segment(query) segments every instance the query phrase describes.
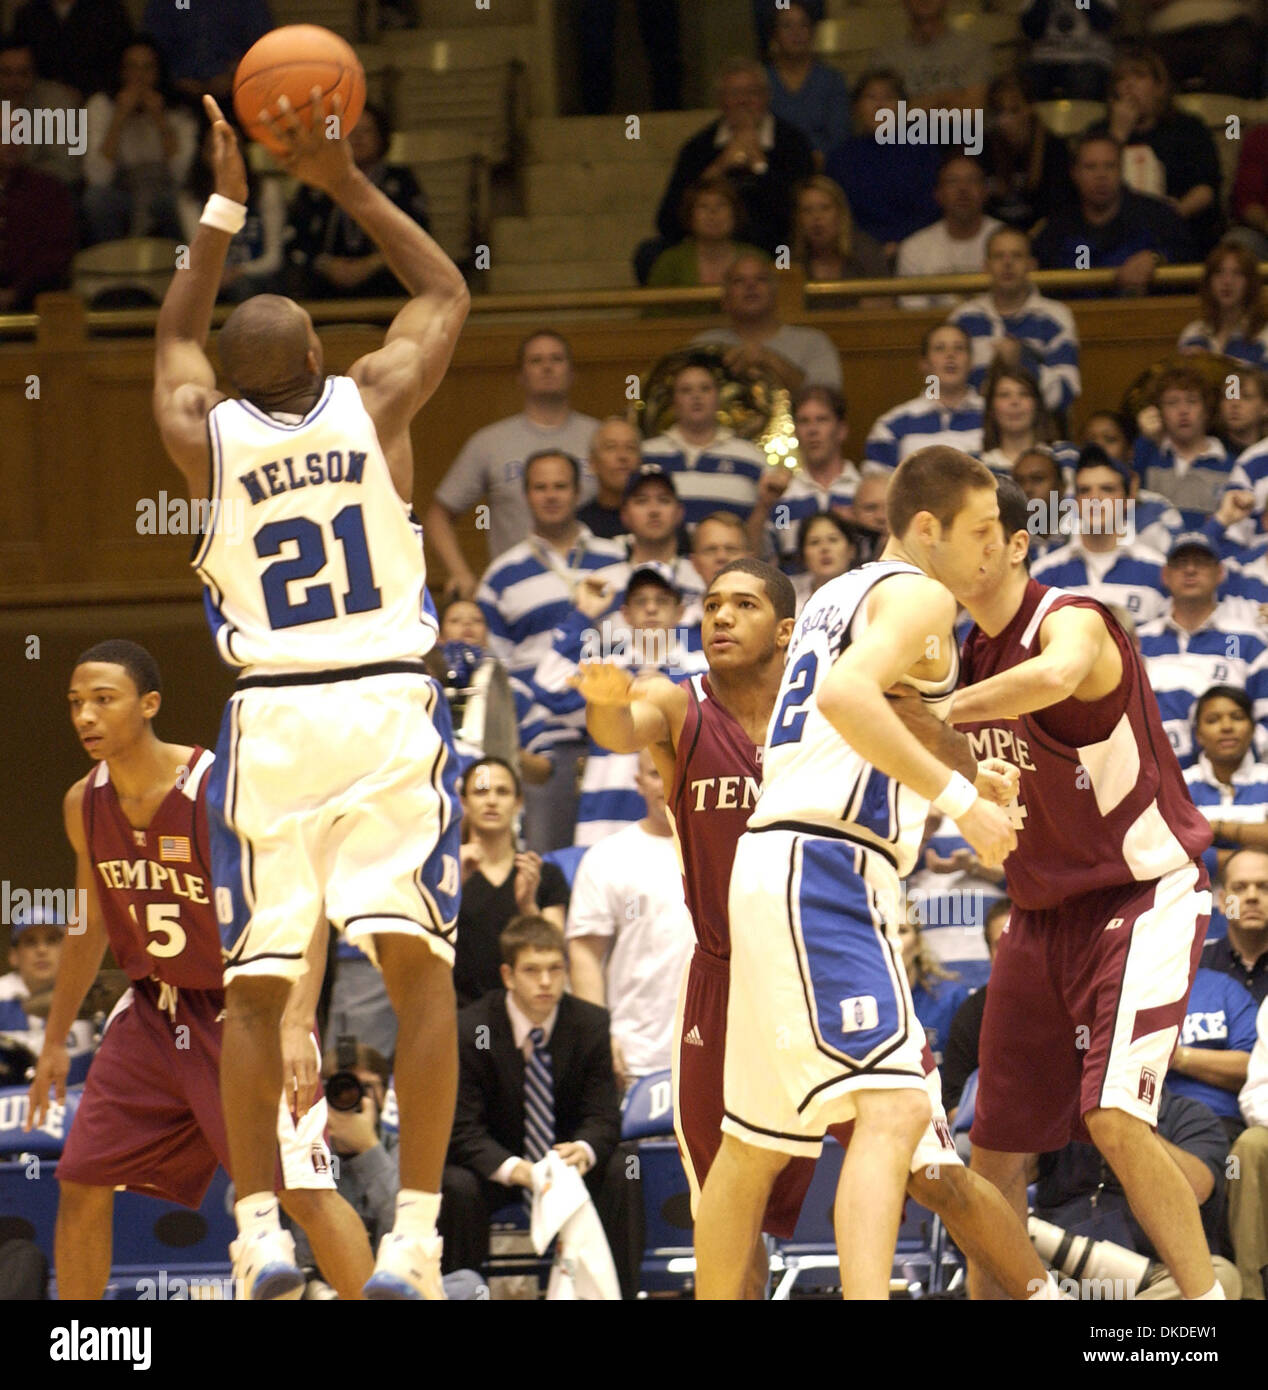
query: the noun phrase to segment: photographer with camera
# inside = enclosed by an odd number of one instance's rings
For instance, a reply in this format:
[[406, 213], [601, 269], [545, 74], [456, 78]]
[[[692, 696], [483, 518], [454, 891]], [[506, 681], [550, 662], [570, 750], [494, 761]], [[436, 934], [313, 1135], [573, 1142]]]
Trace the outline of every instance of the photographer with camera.
[[[352, 1035], [340, 1033], [335, 1050], [328, 1050], [322, 1067], [328, 1112], [327, 1129], [337, 1191], [352, 1207], [367, 1229], [372, 1248], [381, 1236], [393, 1228], [399, 1180], [396, 1134], [383, 1130], [381, 1121], [390, 1084], [390, 1065], [384, 1056]], [[304, 1232], [291, 1224], [296, 1246], [296, 1260], [308, 1275], [307, 1299], [331, 1300], [336, 1296], [323, 1277]], [[487, 1286], [472, 1271], [463, 1270], [443, 1276], [446, 1294], [450, 1300], [488, 1298]]]

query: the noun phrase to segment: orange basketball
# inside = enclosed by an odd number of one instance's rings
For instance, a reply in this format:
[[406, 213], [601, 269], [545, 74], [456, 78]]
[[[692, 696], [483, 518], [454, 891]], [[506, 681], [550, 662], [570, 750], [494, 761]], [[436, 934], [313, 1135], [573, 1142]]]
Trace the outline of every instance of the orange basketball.
[[233, 88], [234, 109], [246, 133], [277, 153], [277, 144], [256, 121], [263, 108], [275, 116], [277, 99], [285, 94], [302, 122], [311, 127], [313, 115], [311, 98], [314, 85], [320, 87], [324, 103], [336, 92], [342, 95], [344, 107], [342, 136], [346, 136], [356, 125], [365, 104], [366, 88], [364, 70], [353, 48], [340, 36], [320, 26], [305, 24], [276, 28], [259, 39], [242, 58], [235, 73]]

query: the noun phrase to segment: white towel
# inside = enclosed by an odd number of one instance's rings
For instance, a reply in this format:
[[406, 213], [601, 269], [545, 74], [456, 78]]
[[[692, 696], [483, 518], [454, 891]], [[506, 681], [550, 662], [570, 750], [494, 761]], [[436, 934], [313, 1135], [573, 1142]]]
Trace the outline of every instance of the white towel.
[[621, 1297], [611, 1252], [590, 1195], [577, 1169], [565, 1163], [554, 1149], [533, 1166], [533, 1202], [531, 1220], [531, 1237], [534, 1248], [540, 1256], [558, 1234], [556, 1255], [547, 1291], [547, 1300], [616, 1301]]

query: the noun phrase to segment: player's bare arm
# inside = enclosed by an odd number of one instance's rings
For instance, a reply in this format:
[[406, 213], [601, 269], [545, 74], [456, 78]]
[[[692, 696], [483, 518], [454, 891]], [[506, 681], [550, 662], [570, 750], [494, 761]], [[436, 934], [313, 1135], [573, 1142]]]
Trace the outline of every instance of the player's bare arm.
[[[869, 599], [869, 621], [866, 630], [843, 651], [816, 696], [819, 711], [863, 759], [933, 803], [947, 789], [953, 770], [921, 745], [892, 709], [884, 693], [907, 676], [935, 679], [948, 673], [956, 604], [947, 589], [925, 576], [899, 575], [878, 586]], [[980, 798], [955, 822], [984, 863], [999, 864], [1016, 845], [1016, 837], [1004, 812]]]
[[1050, 614], [1039, 628], [1041, 654], [957, 692], [949, 718], [954, 724], [1012, 718], [1049, 707], [1069, 697], [1087, 701], [1103, 698], [1122, 680], [1122, 660], [1101, 615], [1094, 609], [1066, 605]]
[[979, 794], [999, 805], [1006, 805], [1017, 796], [1020, 774], [1018, 769], [998, 758], [979, 760], [974, 757], [967, 737], [930, 713], [919, 693], [909, 686], [897, 685], [885, 693], [890, 706], [907, 728], [929, 752], [973, 783]]
[[[210, 461], [206, 422], [210, 409], [225, 396], [216, 389], [216, 376], [205, 350], [231, 234], [201, 223], [189, 251], [189, 266], [177, 269], [165, 294], [156, 329], [155, 373], [153, 412], [166, 452], [185, 477], [192, 499], [207, 499]], [[235, 135], [212, 97], [204, 97], [204, 107], [213, 124], [215, 192], [221, 196], [245, 205], [247, 197], [246, 173]]]
[[685, 687], [657, 673], [636, 678], [633, 673], [612, 663], [584, 662], [569, 682], [586, 700], [586, 729], [598, 744], [616, 753], [635, 753], [648, 748], [666, 787], [672, 787], [677, 744], [686, 717], [688, 698]]
[[49, 1106], [50, 1088], [55, 1090], [57, 1102], [64, 1103], [70, 1062], [65, 1042], [85, 998], [100, 969], [108, 942], [83, 828], [82, 805], [87, 782], [86, 776], [69, 789], [63, 803], [65, 829], [76, 855], [76, 887], [85, 894], [87, 909], [81, 923], [83, 931], [66, 933], [42, 1048], [29, 1093], [28, 1113], [24, 1128], [27, 1132], [42, 1122]]
[[412, 296], [391, 323], [382, 348], [359, 359], [348, 369], [375, 424], [398, 493], [409, 503], [413, 492], [413, 461], [409, 435], [410, 422], [443, 380], [470, 307], [470, 295], [461, 273], [441, 248], [414, 220], [398, 208], [357, 168], [344, 130], [341, 95], [335, 94], [323, 104], [320, 90], [314, 89], [312, 129], [301, 122], [285, 97], [279, 100], [277, 114], [263, 113], [262, 122], [285, 148], [279, 159], [291, 175], [322, 191], [372, 238], [390, 268]]

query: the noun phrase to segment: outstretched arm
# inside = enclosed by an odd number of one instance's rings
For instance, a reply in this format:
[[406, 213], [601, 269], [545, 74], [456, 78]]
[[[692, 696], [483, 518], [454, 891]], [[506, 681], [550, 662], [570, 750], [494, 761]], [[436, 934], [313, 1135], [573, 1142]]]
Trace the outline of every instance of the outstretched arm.
[[[205, 348], [231, 234], [201, 222], [189, 251], [189, 265], [176, 270], [166, 292], [157, 325], [153, 409], [160, 435], [170, 457], [186, 478], [192, 497], [206, 496], [209, 463], [206, 434], [206, 415], [223, 394], [216, 391], [216, 378]], [[234, 134], [212, 97], [204, 97], [204, 106], [213, 123], [216, 194], [243, 205], [247, 198], [246, 174]]]
[[614, 752], [627, 754], [663, 744], [672, 753], [686, 713], [687, 695], [683, 687], [660, 675], [634, 679], [631, 672], [607, 663], [583, 663], [571, 682], [586, 700], [586, 729], [598, 744]]
[[957, 692], [950, 714], [951, 723], [960, 724], [1012, 718], [1054, 705], [1074, 694], [1091, 674], [1109, 636], [1101, 616], [1093, 609], [1069, 606], [1058, 610], [1045, 619], [1041, 632], [1042, 652], [1037, 656]]

